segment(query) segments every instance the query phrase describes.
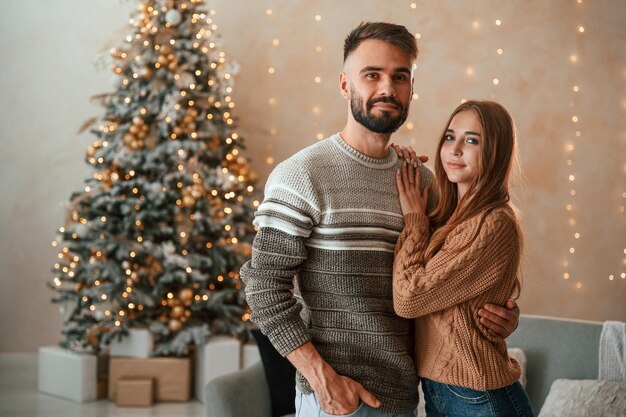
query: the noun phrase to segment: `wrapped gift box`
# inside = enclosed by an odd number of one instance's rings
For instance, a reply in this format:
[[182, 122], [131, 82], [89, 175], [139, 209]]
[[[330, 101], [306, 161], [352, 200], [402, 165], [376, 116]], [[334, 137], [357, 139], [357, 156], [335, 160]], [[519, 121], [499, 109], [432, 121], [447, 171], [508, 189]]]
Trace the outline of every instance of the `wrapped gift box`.
[[154, 342], [153, 335], [146, 329], [130, 329], [129, 334], [118, 341], [117, 339], [112, 340], [110, 344], [110, 355], [113, 357], [128, 357], [149, 358], [152, 351]]
[[98, 391], [97, 387], [98, 375], [98, 356], [90, 354], [75, 353], [57, 346], [39, 347], [38, 364], [38, 389], [42, 392], [79, 402], [83, 402], [97, 399]]
[[257, 345], [253, 343], [243, 344], [241, 355], [242, 355], [241, 360], [241, 369], [245, 369], [261, 360], [259, 350]]
[[205, 404], [205, 387], [208, 382], [219, 376], [238, 371], [240, 367], [241, 344], [239, 340], [231, 337], [212, 337], [209, 342], [198, 347], [196, 353], [196, 361], [195, 394], [197, 399]]
[[155, 401], [188, 401], [190, 397], [191, 371], [190, 358], [184, 358], [158, 357], [145, 359], [131, 358], [111, 358], [109, 365], [109, 390], [108, 395], [110, 400], [116, 401], [117, 385], [119, 380], [124, 379], [153, 379], [155, 387], [154, 392]]
[[154, 401], [154, 385], [152, 379], [120, 379], [117, 383], [116, 406], [151, 406]]

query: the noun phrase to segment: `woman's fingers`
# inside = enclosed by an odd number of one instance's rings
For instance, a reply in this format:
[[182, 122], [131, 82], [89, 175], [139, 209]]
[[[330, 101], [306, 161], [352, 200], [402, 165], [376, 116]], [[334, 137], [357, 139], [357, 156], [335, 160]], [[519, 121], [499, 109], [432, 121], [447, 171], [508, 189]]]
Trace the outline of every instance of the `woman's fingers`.
[[410, 184], [408, 176], [408, 164], [405, 160], [402, 164], [402, 181], [404, 186], [405, 192], [410, 188], [409, 186]]

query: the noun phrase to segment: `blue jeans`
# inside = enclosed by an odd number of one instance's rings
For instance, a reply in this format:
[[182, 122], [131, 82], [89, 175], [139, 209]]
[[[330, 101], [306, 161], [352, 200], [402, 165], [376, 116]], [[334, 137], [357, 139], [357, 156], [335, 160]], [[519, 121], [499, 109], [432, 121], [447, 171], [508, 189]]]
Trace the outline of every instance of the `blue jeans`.
[[296, 398], [295, 402], [296, 408], [296, 417], [415, 417], [417, 413], [413, 412], [400, 414], [386, 413], [370, 407], [363, 403], [362, 402], [355, 411], [349, 414], [339, 416], [326, 413], [321, 408], [314, 393], [310, 394], [303, 394], [296, 386]]
[[535, 416], [526, 393], [519, 381], [507, 387], [486, 391], [479, 391], [467, 388], [436, 382], [425, 378], [421, 378], [427, 416], [432, 417], [531, 417]]

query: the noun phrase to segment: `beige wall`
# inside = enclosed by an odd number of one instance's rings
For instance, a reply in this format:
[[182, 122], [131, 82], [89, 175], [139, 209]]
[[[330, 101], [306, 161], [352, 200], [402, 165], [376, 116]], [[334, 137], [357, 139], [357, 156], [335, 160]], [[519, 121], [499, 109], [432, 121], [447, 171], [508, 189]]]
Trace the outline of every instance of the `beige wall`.
[[[347, 108], [338, 91], [342, 42], [347, 32], [361, 20], [384, 20], [404, 24], [422, 37], [414, 91], [420, 96], [413, 104], [408, 122], [394, 138], [398, 143], [411, 144], [432, 157], [436, 139], [449, 113], [464, 98], [493, 98], [503, 103], [516, 118], [526, 185], [516, 188], [516, 199], [523, 213], [527, 242], [524, 269], [525, 285], [520, 304], [525, 313], [598, 320], [626, 320], [626, 258], [625, 207], [626, 201], [626, 50], [626, 3], [620, 0], [497, 1], [493, 0], [421, 1], [379, 0], [310, 1], [278, 0], [219, 0], [210, 2], [223, 37], [223, 50], [240, 65], [234, 96], [241, 135], [246, 137], [253, 166], [264, 180], [274, 165], [298, 150], [342, 128]], [[0, 152], [0, 217], [2, 236], [0, 251], [0, 351], [31, 351], [59, 340], [60, 322], [57, 306], [48, 303], [53, 293], [44, 286], [56, 254], [49, 244], [64, 218], [63, 207], [72, 191], [80, 188], [88, 170], [82, 159], [92, 137], [75, 133], [85, 118], [103, 113], [88, 101], [91, 95], [109, 90], [110, 71], [94, 69], [95, 55], [121, 41], [132, 3], [105, 0], [53, 1], [8, 2], [1, 13], [0, 114], [2, 145]]]

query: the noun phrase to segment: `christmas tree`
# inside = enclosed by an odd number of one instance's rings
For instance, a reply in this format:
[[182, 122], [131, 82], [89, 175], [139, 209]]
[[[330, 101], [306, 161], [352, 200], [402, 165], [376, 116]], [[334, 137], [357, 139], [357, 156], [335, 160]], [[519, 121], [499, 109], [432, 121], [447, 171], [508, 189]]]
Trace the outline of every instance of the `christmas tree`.
[[254, 175], [241, 154], [242, 140], [234, 131], [232, 84], [237, 65], [226, 63], [225, 53], [219, 50], [219, 38], [204, 0], [143, 0], [129, 21], [131, 30], [122, 45], [112, 50], [109, 58], [114, 74], [115, 92], [95, 96], [105, 109], [104, 115], [85, 124], [96, 137], [85, 156], [90, 171], [83, 190], [72, 195], [65, 226], [61, 228], [53, 245], [60, 250], [49, 286], [56, 291], [52, 302], [59, 302], [65, 315], [62, 345], [73, 350], [97, 352], [114, 338], [122, 338], [132, 326], [148, 328], [155, 338], [154, 355], [185, 354], [190, 345], [204, 343], [213, 334], [227, 334], [246, 339], [248, 312], [238, 272], [251, 253], [253, 210], [259, 204], [254, 199]]

